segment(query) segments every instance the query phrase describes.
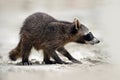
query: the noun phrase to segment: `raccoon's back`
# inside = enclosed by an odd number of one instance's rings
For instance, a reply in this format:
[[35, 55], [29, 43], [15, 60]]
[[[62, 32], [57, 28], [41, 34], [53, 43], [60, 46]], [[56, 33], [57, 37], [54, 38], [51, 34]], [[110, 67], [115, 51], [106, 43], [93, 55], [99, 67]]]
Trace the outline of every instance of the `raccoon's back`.
[[31, 15], [26, 18], [21, 29], [20, 34], [25, 31], [28, 31], [30, 33], [39, 32], [37, 31], [42, 32], [40, 31], [44, 30], [45, 26], [47, 26], [50, 22], [54, 22], [57, 21], [56, 19], [49, 15], [45, 13], [40, 12], [36, 12], [38, 13], [35, 13]]

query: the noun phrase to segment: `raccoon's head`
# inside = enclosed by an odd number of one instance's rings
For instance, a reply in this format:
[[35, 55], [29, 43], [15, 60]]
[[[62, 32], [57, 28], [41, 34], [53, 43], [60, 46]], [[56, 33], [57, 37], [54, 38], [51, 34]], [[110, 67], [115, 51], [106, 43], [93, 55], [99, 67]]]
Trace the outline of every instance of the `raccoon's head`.
[[80, 23], [78, 19], [75, 18], [73, 23], [74, 25], [73, 30], [72, 28], [72, 33], [76, 34], [76, 38], [75, 42], [85, 44], [93, 44], [91, 45], [96, 44], [101, 42], [95, 37], [93, 35], [90, 31], [89, 33], [89, 29], [84, 25]]

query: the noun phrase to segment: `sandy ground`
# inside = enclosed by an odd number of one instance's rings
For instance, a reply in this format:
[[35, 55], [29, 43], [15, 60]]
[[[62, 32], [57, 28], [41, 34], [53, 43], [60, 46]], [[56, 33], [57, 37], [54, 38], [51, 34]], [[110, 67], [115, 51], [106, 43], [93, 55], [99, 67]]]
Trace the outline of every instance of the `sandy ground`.
[[9, 65], [9, 68], [8, 65], [4, 65], [3, 71], [6, 71], [2, 73], [0, 73], [0, 80], [26, 80], [24, 79], [31, 80], [68, 80], [66, 79], [73, 80], [82, 80], [80, 79], [85, 80], [119, 80], [120, 78], [120, 68], [119, 68], [120, 66], [116, 65], [108, 64], [95, 64], [97, 65], [89, 64], [83, 64], [79, 65], [81, 64], [64, 65], [60, 65], [56, 64], [58, 65], [41, 65], [25, 66], [21, 66]]

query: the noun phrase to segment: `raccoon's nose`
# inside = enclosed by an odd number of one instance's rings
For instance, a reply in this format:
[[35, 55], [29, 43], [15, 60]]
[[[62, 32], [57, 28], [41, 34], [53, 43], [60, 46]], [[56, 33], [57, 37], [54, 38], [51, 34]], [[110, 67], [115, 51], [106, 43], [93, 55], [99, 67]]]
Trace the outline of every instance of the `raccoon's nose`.
[[100, 43], [100, 40], [99, 40], [95, 43]]

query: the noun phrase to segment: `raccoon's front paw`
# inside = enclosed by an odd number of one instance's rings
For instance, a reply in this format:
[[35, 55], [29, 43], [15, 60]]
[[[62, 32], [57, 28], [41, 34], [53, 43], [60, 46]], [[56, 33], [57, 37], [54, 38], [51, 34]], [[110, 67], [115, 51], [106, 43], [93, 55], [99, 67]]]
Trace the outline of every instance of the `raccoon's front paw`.
[[56, 62], [59, 64], [72, 64], [69, 62], [62, 61], [60, 62]]
[[42, 64], [56, 64], [56, 61], [52, 61], [51, 60], [47, 61], [43, 61]]
[[32, 62], [28, 61], [22, 61], [20, 65], [32, 65]]
[[74, 59], [70, 61], [74, 62], [72, 63], [77, 63], [82, 64], [82, 62], [75, 59]]

